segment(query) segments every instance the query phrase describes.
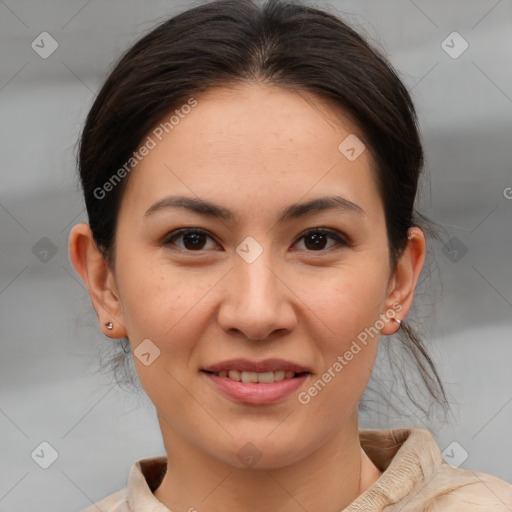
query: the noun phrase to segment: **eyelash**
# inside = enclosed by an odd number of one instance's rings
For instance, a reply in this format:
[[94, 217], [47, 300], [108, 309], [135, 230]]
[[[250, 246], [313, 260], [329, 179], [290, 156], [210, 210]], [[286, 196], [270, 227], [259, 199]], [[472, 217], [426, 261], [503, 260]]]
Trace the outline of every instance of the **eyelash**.
[[[312, 234], [318, 234], [327, 236], [335, 240], [340, 245], [344, 247], [351, 247], [352, 245], [347, 238], [343, 236], [337, 231], [327, 228], [311, 228], [302, 234], [295, 243]], [[175, 244], [171, 243], [176, 239], [188, 234], [196, 234], [205, 235], [210, 238], [213, 239], [205, 230], [197, 228], [183, 228], [171, 233], [164, 239], [163, 244], [167, 246]], [[321, 249], [317, 251], [313, 250], [307, 250], [307, 252], [314, 253], [323, 253], [335, 250], [335, 246], [327, 249]], [[185, 249], [179, 247], [174, 250], [190, 253], [200, 253], [204, 251], [201, 249], [196, 251]]]

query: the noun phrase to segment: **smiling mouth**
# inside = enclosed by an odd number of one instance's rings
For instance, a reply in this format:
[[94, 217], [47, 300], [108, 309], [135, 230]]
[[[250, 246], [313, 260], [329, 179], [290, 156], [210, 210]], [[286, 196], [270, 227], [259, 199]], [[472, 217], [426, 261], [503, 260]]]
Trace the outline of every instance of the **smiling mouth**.
[[261, 384], [283, 381], [281, 380], [296, 378], [310, 373], [308, 372], [297, 372], [280, 370], [276, 371], [261, 372], [257, 372], [233, 370], [224, 370], [217, 372], [202, 370], [206, 373], [215, 375], [219, 377], [223, 377], [237, 382], [252, 383], [263, 383]]

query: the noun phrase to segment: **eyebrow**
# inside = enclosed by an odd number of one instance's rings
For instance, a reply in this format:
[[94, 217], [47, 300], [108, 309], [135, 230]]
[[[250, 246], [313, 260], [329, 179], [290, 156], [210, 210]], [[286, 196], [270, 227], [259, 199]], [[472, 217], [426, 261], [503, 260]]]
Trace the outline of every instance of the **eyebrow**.
[[[159, 200], [146, 210], [143, 217], [147, 217], [157, 212], [168, 209], [175, 208], [183, 208], [203, 216], [225, 220], [232, 223], [235, 219], [235, 215], [232, 211], [220, 205], [201, 199], [187, 196], [173, 195]], [[299, 218], [311, 213], [335, 209], [347, 212], [352, 212], [364, 215], [364, 210], [357, 204], [347, 199], [340, 196], [327, 196], [313, 199], [307, 202], [292, 204], [286, 207], [282, 212], [278, 220], [279, 223]]]

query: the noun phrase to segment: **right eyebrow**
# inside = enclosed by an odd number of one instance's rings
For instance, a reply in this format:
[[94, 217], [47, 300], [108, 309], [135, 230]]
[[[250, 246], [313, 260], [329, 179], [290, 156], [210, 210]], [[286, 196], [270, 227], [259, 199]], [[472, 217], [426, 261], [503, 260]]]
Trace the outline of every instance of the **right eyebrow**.
[[[193, 197], [176, 195], [170, 195], [156, 202], [144, 213], [144, 217], [150, 216], [157, 212], [172, 208], [183, 208], [203, 216], [222, 219], [232, 223], [235, 219], [235, 214], [230, 210], [218, 204], [206, 200]], [[302, 217], [310, 213], [314, 213], [333, 209], [361, 214], [365, 214], [364, 210], [357, 204], [347, 199], [340, 196], [326, 196], [313, 199], [304, 203], [297, 203], [289, 205], [283, 210], [277, 222], [281, 223]]]

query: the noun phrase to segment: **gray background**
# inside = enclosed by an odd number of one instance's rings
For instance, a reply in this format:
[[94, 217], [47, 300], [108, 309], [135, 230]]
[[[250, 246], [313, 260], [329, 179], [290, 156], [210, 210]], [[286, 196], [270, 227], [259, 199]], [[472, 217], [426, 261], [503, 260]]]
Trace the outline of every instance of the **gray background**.
[[[68, 260], [67, 240], [72, 224], [87, 220], [75, 177], [74, 150], [81, 125], [110, 66], [126, 47], [160, 21], [192, 3], [157, 1], [0, 0], [0, 221], [2, 230], [0, 256], [0, 312], [2, 352], [0, 363], [0, 511], [37, 510], [41, 512], [78, 510], [124, 486], [130, 465], [139, 458], [165, 453], [151, 402], [116, 388], [110, 375], [98, 373], [99, 350], [112, 342], [101, 335], [85, 288]], [[432, 429], [442, 451], [453, 442], [454, 452], [465, 468], [488, 472], [512, 483], [512, 342], [512, 222], [511, 134], [512, 130], [512, 0], [450, 1], [403, 0], [343, 1], [317, 3], [344, 12], [347, 20], [384, 50], [411, 90], [419, 113], [430, 178], [422, 184], [421, 209], [444, 227], [443, 240], [430, 243], [432, 270], [417, 301], [429, 347], [454, 405], [450, 419], [429, 421], [403, 401], [404, 414], [363, 413], [361, 427], [427, 426]], [[30, 456], [43, 440], [51, 444], [59, 454], [57, 460], [45, 471]], [[45, 30], [59, 43], [56, 51], [44, 60], [30, 45]], [[457, 59], [447, 54], [441, 43], [456, 30], [470, 45]], [[460, 41], [447, 39], [454, 51], [461, 48]], [[395, 402], [402, 402], [397, 388]]]

